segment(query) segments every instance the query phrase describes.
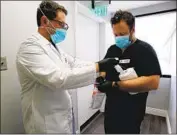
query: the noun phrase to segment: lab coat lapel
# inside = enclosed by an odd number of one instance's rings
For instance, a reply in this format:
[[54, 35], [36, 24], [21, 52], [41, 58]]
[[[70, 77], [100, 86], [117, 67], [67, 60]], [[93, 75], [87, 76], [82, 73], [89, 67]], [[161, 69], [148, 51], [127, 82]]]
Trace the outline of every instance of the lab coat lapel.
[[38, 41], [40, 45], [45, 51], [48, 55], [56, 64], [60, 66], [60, 67], [64, 65], [63, 57], [61, 53], [57, 50], [56, 49], [50, 42], [41, 35], [38, 33], [34, 35], [40, 40]]

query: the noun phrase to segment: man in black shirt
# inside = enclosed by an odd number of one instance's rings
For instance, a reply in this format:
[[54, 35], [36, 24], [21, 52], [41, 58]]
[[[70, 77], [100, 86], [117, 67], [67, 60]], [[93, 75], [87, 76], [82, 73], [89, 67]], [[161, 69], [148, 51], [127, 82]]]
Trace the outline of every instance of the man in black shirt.
[[106, 80], [102, 83], [96, 86], [101, 92], [105, 92], [107, 97], [105, 107], [105, 121], [104, 125], [106, 134], [140, 134], [140, 126], [145, 114], [146, 104], [147, 97], [150, 90], [155, 90], [158, 88], [161, 71], [158, 59], [156, 53], [152, 47], [147, 43], [138, 39], [136, 39], [134, 34], [135, 30], [135, 20], [134, 16], [130, 13], [126, 11], [121, 11], [117, 11], [111, 20], [112, 27], [115, 38], [116, 44], [111, 46], [108, 50], [105, 58], [111, 58], [118, 57], [120, 60], [119, 64], [125, 71], [125, 69], [133, 67], [137, 74], [139, 78], [124, 81], [120, 81], [119, 76], [117, 72], [114, 67], [106, 72]]

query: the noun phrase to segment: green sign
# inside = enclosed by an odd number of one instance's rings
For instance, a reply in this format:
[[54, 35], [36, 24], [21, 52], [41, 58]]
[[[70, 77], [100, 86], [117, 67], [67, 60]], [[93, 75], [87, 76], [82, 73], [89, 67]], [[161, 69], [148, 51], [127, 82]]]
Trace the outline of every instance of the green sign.
[[107, 14], [107, 6], [96, 6], [94, 10], [93, 8], [92, 10], [97, 16], [106, 16]]

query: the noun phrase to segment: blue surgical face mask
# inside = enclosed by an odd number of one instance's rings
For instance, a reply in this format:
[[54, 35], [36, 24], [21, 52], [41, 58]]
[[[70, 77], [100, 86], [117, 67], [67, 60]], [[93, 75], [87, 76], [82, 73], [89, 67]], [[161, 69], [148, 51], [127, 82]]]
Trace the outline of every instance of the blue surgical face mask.
[[[51, 39], [54, 44], [57, 44], [63, 41], [64, 41], [64, 40], [66, 36], [66, 30], [65, 29], [55, 28], [49, 20], [48, 18], [48, 21], [51, 25], [53, 28], [48, 27], [48, 28], [46, 27], [46, 29], [50, 35]], [[47, 30], [49, 29], [47, 28], [53, 29], [55, 32], [56, 33], [52, 34]], [[45, 15], [41, 9], [42, 8], [39, 8], [42, 14], [45, 16]]]
[[63, 41], [64, 41], [64, 40], [66, 36], [66, 31], [67, 30], [63, 29], [56, 28], [55, 31], [55, 33], [50, 35], [51, 39], [54, 44], [57, 44]]
[[131, 43], [129, 36], [129, 35], [125, 36], [118, 36], [115, 38], [116, 46], [122, 49], [127, 48]]

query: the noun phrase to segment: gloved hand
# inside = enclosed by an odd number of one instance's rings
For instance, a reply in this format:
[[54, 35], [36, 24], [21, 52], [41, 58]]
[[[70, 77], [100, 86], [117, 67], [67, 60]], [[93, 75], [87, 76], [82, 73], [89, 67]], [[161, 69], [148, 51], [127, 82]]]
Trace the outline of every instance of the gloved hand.
[[96, 78], [96, 84], [100, 84], [104, 83], [105, 80], [106, 79], [101, 76], [100, 76]]
[[109, 70], [106, 74], [106, 78], [105, 76], [106, 80], [113, 81], [120, 81], [119, 74], [120, 76], [120, 72], [118, 72], [114, 69], [116, 68], [111, 68], [111, 70]]
[[118, 87], [117, 83], [116, 83], [112, 81], [108, 81], [104, 79], [104, 78], [100, 76], [101, 77], [96, 78], [96, 86], [99, 91], [105, 93], [108, 91], [109, 91], [113, 88], [118, 88]]
[[110, 81], [104, 81], [103, 83], [97, 84], [96, 85], [97, 89], [101, 92], [105, 93], [111, 89], [112, 87], [112, 82]]
[[104, 59], [98, 62], [99, 67], [99, 71], [102, 72], [102, 71], [106, 71], [113, 67], [119, 63], [119, 59], [117, 58], [108, 58]]

